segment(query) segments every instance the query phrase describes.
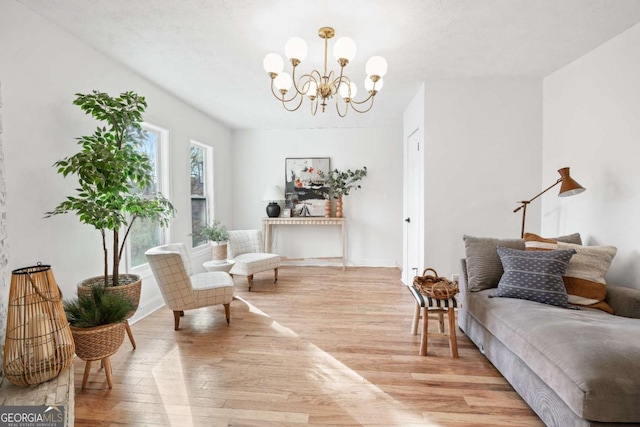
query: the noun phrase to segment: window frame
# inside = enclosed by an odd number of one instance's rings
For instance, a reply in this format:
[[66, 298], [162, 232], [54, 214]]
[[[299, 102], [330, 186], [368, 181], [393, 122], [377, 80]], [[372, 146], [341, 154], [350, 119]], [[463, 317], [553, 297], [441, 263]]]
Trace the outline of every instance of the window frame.
[[[206, 215], [205, 224], [210, 224], [215, 217], [214, 206], [214, 189], [215, 185], [214, 178], [214, 151], [213, 147], [195, 140], [190, 140], [189, 149], [189, 162], [190, 158], [191, 148], [194, 146], [203, 150], [204, 169], [203, 173], [204, 177], [204, 192]], [[191, 250], [200, 252], [204, 248], [208, 247], [208, 241], [197, 246], [193, 246], [193, 239], [190, 239]], [[189, 200], [191, 209], [191, 202], [194, 197], [190, 190]], [[193, 232], [193, 221], [191, 221], [191, 232]], [[191, 210], [190, 218], [192, 218], [193, 211]], [[191, 171], [191, 165], [189, 165], [189, 171]], [[191, 176], [189, 173], [189, 180]]]
[[[167, 199], [171, 200], [170, 193], [170, 176], [169, 147], [169, 130], [147, 122], [141, 122], [141, 128], [146, 131], [158, 134], [156, 168], [156, 177], [158, 186], [157, 191], [163, 194]], [[148, 263], [132, 266], [131, 255], [131, 248], [132, 236], [129, 236], [126, 243], [125, 256], [125, 268], [127, 273], [142, 275], [151, 271]], [[165, 228], [160, 228], [163, 238], [163, 244], [171, 242], [172, 232], [172, 224]]]

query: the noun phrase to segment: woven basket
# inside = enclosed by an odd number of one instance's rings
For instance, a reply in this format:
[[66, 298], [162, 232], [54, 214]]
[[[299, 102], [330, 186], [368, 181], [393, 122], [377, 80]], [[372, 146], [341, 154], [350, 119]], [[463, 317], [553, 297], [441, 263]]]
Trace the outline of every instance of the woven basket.
[[78, 328], [71, 325], [71, 330], [75, 344], [76, 355], [81, 359], [85, 361], [90, 361], [99, 360], [112, 355], [116, 353], [124, 340], [125, 326], [124, 322], [110, 324], [88, 328]]
[[[117, 286], [109, 286], [105, 287], [106, 293], [116, 293], [124, 296], [131, 300], [134, 307], [132, 311], [127, 315], [126, 319], [128, 319], [135, 314], [139, 304], [141, 291], [141, 278], [136, 275], [126, 274], [118, 275], [121, 284]], [[91, 285], [95, 284], [104, 285], [104, 276], [96, 276], [82, 281], [78, 284], [77, 289], [78, 296], [85, 295], [83, 296], [92, 297]], [[107, 279], [110, 281], [112, 277], [110, 274]]]
[[3, 363], [4, 374], [10, 382], [18, 386], [36, 385], [54, 378], [70, 366], [73, 361], [74, 344], [70, 328], [62, 304], [63, 296], [55, 280], [50, 265], [40, 265], [13, 270], [10, 286]]
[[[452, 298], [459, 292], [458, 284], [449, 280], [444, 277], [439, 277], [436, 271], [431, 268], [424, 269], [423, 276], [416, 276], [413, 281], [414, 286], [418, 289], [421, 294], [433, 299], [444, 300]], [[431, 272], [434, 274], [427, 274]]]

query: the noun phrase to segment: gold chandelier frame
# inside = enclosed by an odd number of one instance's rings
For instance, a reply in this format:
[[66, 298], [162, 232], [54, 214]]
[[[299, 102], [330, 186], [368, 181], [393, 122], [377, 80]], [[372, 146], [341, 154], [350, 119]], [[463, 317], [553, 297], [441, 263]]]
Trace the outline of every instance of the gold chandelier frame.
[[[335, 36], [335, 30], [331, 27], [323, 27], [318, 30], [318, 36], [324, 40], [324, 51], [323, 72], [313, 70], [298, 77], [295, 76], [302, 59], [294, 57], [289, 58], [292, 68], [290, 80], [287, 73], [284, 82], [279, 85], [278, 78], [281, 74], [277, 66], [272, 66], [270, 70], [267, 62], [270, 55], [274, 55], [281, 59], [278, 54], [270, 54], [265, 57], [264, 67], [271, 79], [271, 90], [274, 97], [279, 100], [287, 111], [293, 112], [300, 108], [306, 96], [310, 101], [311, 114], [316, 115], [319, 105], [324, 114], [329, 101], [335, 97], [336, 111], [340, 117], [345, 117], [350, 108], [359, 113], [366, 113], [372, 109], [376, 95], [382, 87], [382, 77], [386, 71], [386, 61], [380, 57], [374, 57], [369, 60], [382, 61], [384, 67], [377, 66], [382, 71], [371, 74], [367, 77], [371, 82], [366, 82], [368, 94], [366, 99], [359, 101], [354, 100], [357, 88], [350, 78], [344, 73], [344, 69], [349, 63], [350, 59], [338, 56], [337, 61], [340, 67], [339, 75], [332, 70], [328, 70], [328, 41]], [[341, 111], [339, 98], [342, 98], [344, 106]], [[286, 97], [289, 92], [293, 93], [290, 97]], [[292, 85], [294, 91], [290, 90]]]

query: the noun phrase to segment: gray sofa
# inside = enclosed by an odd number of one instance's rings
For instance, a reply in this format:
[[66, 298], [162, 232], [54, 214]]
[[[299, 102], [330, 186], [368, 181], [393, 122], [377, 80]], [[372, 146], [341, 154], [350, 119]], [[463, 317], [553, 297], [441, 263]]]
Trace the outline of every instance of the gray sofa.
[[496, 289], [487, 289], [473, 292], [469, 289], [466, 260], [462, 260], [459, 300], [462, 306], [459, 310], [459, 327], [503, 375], [546, 425], [563, 427], [580, 426], [640, 426], [640, 291], [628, 288], [608, 286], [606, 301], [615, 309], [617, 316], [587, 308], [573, 310], [530, 301], [510, 298], [488, 298]]

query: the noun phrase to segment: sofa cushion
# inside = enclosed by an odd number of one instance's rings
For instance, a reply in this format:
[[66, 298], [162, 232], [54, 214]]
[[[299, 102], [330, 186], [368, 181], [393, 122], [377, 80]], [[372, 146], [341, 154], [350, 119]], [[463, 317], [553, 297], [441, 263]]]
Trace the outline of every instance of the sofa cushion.
[[568, 303], [567, 293], [564, 286], [563, 277], [572, 256], [576, 253], [575, 249], [534, 252], [529, 252], [521, 250], [499, 247], [497, 251], [503, 265], [504, 273], [500, 280], [496, 291], [493, 296], [522, 299], [563, 307], [567, 307]]
[[[503, 267], [497, 252], [497, 246], [525, 250], [525, 244], [523, 239], [504, 239], [480, 237], [476, 237], [464, 235], [465, 253], [465, 257], [467, 261], [469, 290], [476, 292], [485, 289], [496, 288], [503, 273]], [[575, 233], [567, 236], [561, 236], [555, 239], [569, 243], [582, 244], [580, 234]]]
[[529, 366], [532, 371], [555, 391], [576, 415], [587, 420], [603, 422], [640, 422], [640, 356], [640, 320], [610, 315], [601, 311], [588, 309], [573, 310], [521, 300], [488, 297], [492, 290], [468, 294], [466, 305], [469, 315], [474, 317], [503, 344]]
[[576, 253], [570, 261], [563, 279], [568, 296], [569, 303], [600, 309], [613, 315], [614, 309], [604, 301], [606, 297], [606, 286], [605, 275], [617, 250], [614, 246], [584, 246], [561, 242], [551, 239], [546, 239], [532, 233], [525, 233], [524, 239], [527, 251], [538, 251], [564, 249], [575, 249]]

